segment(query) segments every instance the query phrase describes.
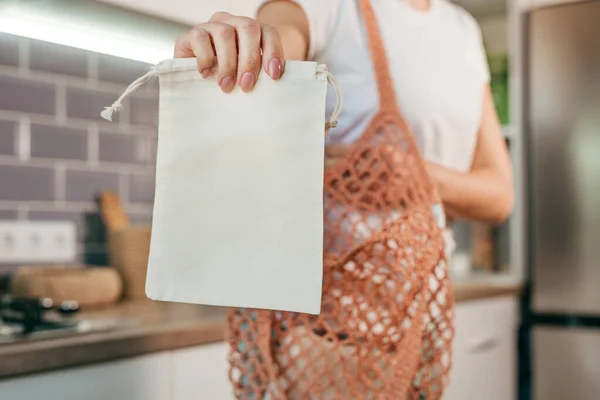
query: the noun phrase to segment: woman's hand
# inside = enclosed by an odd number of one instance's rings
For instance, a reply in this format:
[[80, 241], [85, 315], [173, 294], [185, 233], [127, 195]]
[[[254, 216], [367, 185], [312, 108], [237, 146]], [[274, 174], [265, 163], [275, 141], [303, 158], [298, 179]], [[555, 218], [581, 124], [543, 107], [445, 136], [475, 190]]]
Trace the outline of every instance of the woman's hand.
[[217, 81], [223, 92], [231, 92], [237, 83], [245, 93], [250, 91], [254, 86], [262, 65], [267, 74], [273, 79], [279, 79], [283, 73], [284, 61], [282, 44], [277, 29], [249, 18], [236, 16], [224, 12], [220, 12], [213, 15], [209, 21], [197, 25], [178, 39], [175, 45], [174, 57], [179, 58], [196, 57], [198, 70], [205, 78], [211, 75], [215, 67]]

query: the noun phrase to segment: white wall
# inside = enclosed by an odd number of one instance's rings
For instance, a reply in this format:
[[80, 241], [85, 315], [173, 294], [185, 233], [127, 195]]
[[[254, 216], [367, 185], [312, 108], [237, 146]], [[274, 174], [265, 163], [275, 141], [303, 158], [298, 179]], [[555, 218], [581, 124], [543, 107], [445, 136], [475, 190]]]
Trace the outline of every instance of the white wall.
[[218, 0], [214, 1], [204, 0], [98, 0], [100, 1], [143, 12], [148, 14], [186, 24], [191, 25], [207, 20], [214, 13], [218, 11], [227, 11], [236, 14], [249, 16], [254, 14], [260, 0]]
[[487, 51], [492, 54], [504, 53], [508, 53], [509, 49], [508, 17], [504, 15], [486, 18], [479, 21], [483, 37]]

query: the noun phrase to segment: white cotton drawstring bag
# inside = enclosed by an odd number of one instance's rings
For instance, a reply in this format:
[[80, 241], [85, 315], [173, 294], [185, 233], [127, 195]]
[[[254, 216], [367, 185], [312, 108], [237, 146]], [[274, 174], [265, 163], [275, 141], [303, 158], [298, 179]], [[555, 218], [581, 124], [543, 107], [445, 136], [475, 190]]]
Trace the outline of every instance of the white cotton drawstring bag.
[[[262, 71], [254, 89], [246, 94], [237, 87], [229, 94], [223, 93], [213, 77], [205, 79], [197, 72], [196, 59], [164, 60], [133, 83], [113, 105], [102, 112], [103, 117], [110, 120], [113, 112], [121, 110], [123, 98], [157, 75], [160, 81], [159, 130], [153, 222], [146, 286], [147, 297], [155, 300], [235, 307], [244, 307], [318, 314], [320, 310], [323, 260], [323, 198], [324, 144], [326, 132], [334, 124], [341, 107], [341, 92], [326, 68], [313, 62], [287, 61], [281, 78], [275, 82]], [[338, 102], [330, 121], [325, 122], [325, 105], [328, 80], [334, 86]]]

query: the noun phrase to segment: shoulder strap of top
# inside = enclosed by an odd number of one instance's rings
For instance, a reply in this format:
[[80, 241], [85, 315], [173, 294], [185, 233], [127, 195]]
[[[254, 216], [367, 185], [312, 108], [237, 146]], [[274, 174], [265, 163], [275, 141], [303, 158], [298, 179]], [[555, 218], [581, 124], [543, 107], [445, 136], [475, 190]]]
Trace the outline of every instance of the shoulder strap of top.
[[368, 41], [378, 89], [381, 110], [392, 111], [400, 113], [400, 109], [397, 102], [392, 77], [390, 71], [388, 60], [375, 13], [370, 0], [359, 0], [360, 6], [368, 37]]

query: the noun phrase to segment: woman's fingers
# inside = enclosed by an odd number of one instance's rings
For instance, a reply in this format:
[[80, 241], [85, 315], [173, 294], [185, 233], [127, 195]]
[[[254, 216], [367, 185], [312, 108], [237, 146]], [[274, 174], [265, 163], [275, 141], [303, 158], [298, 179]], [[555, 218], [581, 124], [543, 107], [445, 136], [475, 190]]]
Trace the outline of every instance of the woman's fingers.
[[262, 33], [261, 38], [261, 44], [263, 51], [263, 67], [265, 71], [272, 79], [276, 80], [280, 78], [283, 72], [283, 60], [284, 60], [281, 42], [279, 35], [276, 29], [267, 25], [262, 25], [261, 28]]
[[261, 61], [266, 72], [274, 79], [279, 79], [283, 71], [283, 51], [280, 39], [276, 30], [272, 27], [261, 25], [255, 20], [244, 17], [239, 17], [222, 12], [214, 14], [209, 21], [198, 25], [177, 40], [175, 47], [175, 57], [183, 58], [188, 57], [196, 57], [199, 70], [205, 78], [210, 74], [215, 65], [217, 70], [216, 78], [223, 91], [230, 92], [234, 87], [236, 83], [246, 92], [253, 88], [261, 68]]
[[212, 72], [212, 68], [215, 62], [215, 54], [212, 45], [211, 37], [208, 31], [199, 26], [191, 30], [190, 46], [197, 60], [197, 65], [198, 69], [204, 78], [208, 78]]
[[208, 22], [210, 23], [202, 24], [202, 28], [210, 34], [217, 58], [217, 71], [216, 78], [219, 85], [223, 91], [227, 93], [232, 91], [235, 85], [237, 73], [237, 53], [236, 32], [233, 26], [226, 24]]
[[230, 22], [236, 28], [238, 43], [238, 51], [239, 55], [238, 62], [237, 81], [243, 91], [248, 92], [253, 88], [260, 71], [261, 63], [261, 28], [258, 22], [249, 18], [238, 18]]
[[177, 42], [175, 48], [175, 56], [180, 58], [193, 57], [197, 58], [198, 71], [206, 78], [211, 74], [216, 62], [216, 66], [217, 70], [216, 79], [219, 85], [224, 92], [230, 92], [235, 86], [237, 74], [237, 65], [238, 59], [237, 50], [236, 31], [232, 25], [213, 22], [207, 22], [196, 26], [181, 37]]

